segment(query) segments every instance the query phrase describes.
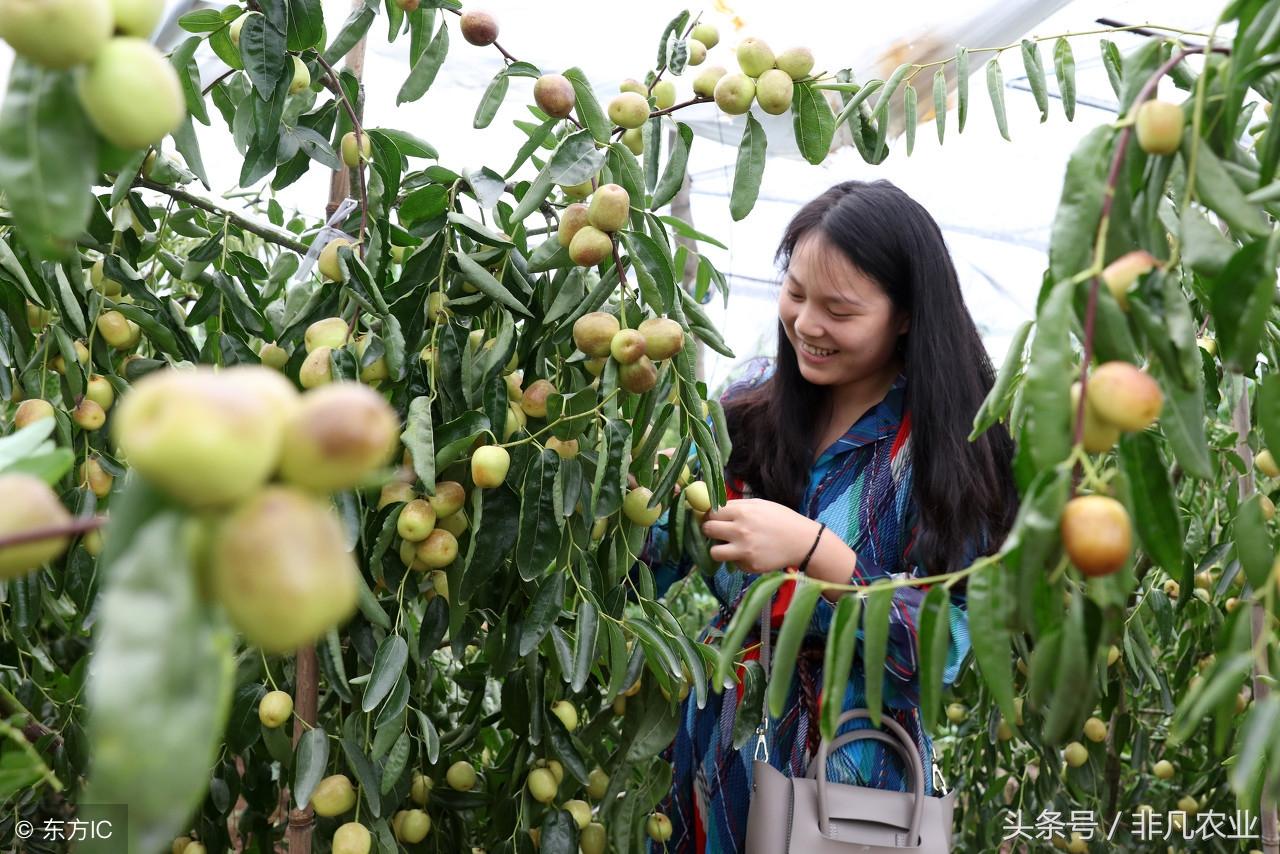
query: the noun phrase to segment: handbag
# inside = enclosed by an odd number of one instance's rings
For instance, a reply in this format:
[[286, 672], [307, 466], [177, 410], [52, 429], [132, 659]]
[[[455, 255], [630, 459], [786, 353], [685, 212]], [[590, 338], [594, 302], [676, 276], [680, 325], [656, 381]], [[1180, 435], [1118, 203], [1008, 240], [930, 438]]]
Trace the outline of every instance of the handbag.
[[[887, 731], [866, 727], [839, 735], [830, 743], [824, 738], [804, 778], [790, 778], [769, 764], [766, 737], [769, 719], [766, 701], [757, 735], [745, 854], [853, 854], [857, 852], [917, 852], [921, 854], [940, 854], [952, 851], [955, 789], [940, 797], [926, 796], [922, 759], [912, 738], [901, 725], [886, 715], [880, 721]], [[910, 793], [828, 782], [826, 765], [829, 752], [858, 739], [875, 739], [895, 749], [909, 772]], [[770, 673], [770, 607], [765, 607], [761, 617], [761, 662], [766, 674]], [[851, 720], [871, 717], [867, 708], [844, 711], [836, 728]]]

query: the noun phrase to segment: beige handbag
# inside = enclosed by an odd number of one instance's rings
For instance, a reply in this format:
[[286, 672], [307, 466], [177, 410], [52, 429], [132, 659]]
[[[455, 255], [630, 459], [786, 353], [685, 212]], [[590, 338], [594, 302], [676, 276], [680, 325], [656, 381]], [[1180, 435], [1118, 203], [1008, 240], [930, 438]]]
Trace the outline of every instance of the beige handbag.
[[[886, 715], [881, 720], [888, 732], [868, 727], [839, 735], [831, 744], [824, 738], [805, 778], [790, 778], [769, 764], [766, 738], [769, 717], [766, 705], [758, 731], [746, 841], [746, 854], [852, 854], [856, 852], [917, 852], [921, 854], [939, 854], [952, 851], [952, 821], [956, 796], [954, 789], [942, 797], [926, 796], [922, 760], [912, 738], [901, 725]], [[912, 788], [910, 793], [827, 782], [826, 764], [829, 752], [858, 739], [875, 739], [895, 748], [908, 770]], [[770, 607], [766, 606], [761, 617], [761, 662], [767, 675], [770, 669]], [[838, 724], [870, 716], [866, 708], [844, 711]]]

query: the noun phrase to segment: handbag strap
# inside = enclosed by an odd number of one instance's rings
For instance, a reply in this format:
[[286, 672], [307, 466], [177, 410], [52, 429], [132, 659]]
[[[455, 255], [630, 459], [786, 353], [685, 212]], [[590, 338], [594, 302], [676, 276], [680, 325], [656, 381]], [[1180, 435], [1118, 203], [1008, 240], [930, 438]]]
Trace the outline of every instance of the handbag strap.
[[[772, 595], [761, 612], [760, 623], [760, 660], [767, 683], [771, 670], [771, 618], [773, 603]], [[768, 692], [764, 691], [762, 695], [761, 720], [756, 729], [757, 740], [754, 759], [769, 762], [768, 731], [769, 731]]]
[[[889, 730], [887, 734], [874, 729], [864, 728], [847, 733], [836, 740], [835, 744], [840, 744], [842, 739], [849, 741], [862, 738], [875, 738], [882, 741], [891, 739], [897, 742], [897, 748], [906, 765], [912, 781], [913, 806], [907, 839], [907, 847], [916, 847], [919, 843], [925, 797], [923, 766], [911, 737], [899, 723], [886, 715], [882, 715], [881, 724]], [[816, 760], [817, 768], [816, 778], [818, 822], [821, 834], [828, 839], [832, 838], [830, 823], [830, 814], [827, 801], [827, 773], [826, 764], [829, 751], [834, 746], [824, 738], [820, 743]], [[837, 723], [837, 728], [848, 721], [870, 717], [869, 709], [862, 708], [843, 712]]]

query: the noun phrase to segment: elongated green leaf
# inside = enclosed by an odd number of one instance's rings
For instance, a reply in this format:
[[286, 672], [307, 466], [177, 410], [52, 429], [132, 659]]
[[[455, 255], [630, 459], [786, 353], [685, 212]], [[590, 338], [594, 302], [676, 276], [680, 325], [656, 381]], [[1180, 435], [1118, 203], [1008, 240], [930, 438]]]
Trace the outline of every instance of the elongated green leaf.
[[521, 315], [528, 317], [533, 316], [527, 307], [487, 270], [462, 251], [454, 250], [453, 255], [464, 278], [489, 296]]
[[482, 96], [473, 121], [473, 127], [478, 129], [487, 128], [492, 121], [506, 96], [509, 86], [509, 76], [504, 68], [492, 80]]
[[1027, 435], [1031, 438], [1030, 454], [1038, 469], [1049, 468], [1070, 454], [1071, 443], [1069, 403], [1069, 391], [1072, 375], [1072, 354], [1070, 337], [1071, 309], [1071, 281], [1063, 281], [1054, 286], [1038, 315], [1036, 333], [1032, 342], [1025, 387]]
[[337, 35], [323, 53], [323, 57], [330, 66], [340, 62], [354, 46], [364, 37], [376, 16], [376, 8], [370, 5], [365, 5], [360, 8], [353, 10]]
[[857, 643], [857, 634], [862, 606], [862, 597], [847, 593], [838, 599], [828, 632], [823, 672], [822, 705], [820, 711], [820, 725], [822, 738], [829, 740], [834, 740], [852, 666]]
[[575, 643], [573, 680], [570, 686], [575, 693], [582, 691], [585, 686], [596, 658], [595, 654], [599, 624], [599, 611], [590, 600], [585, 600], [579, 605]]
[[721, 643], [715, 671], [713, 689], [720, 693], [726, 687], [737, 656], [747, 635], [755, 624], [762, 610], [782, 583], [790, 579], [786, 573], [778, 572], [755, 580], [734, 612]]
[[1109, 40], [1101, 39], [1100, 46], [1104, 67], [1108, 76], [1108, 80], [1116, 95], [1120, 96], [1122, 85], [1122, 68], [1123, 64], [1120, 52], [1117, 46]]
[[568, 78], [572, 84], [575, 92], [575, 108], [579, 121], [590, 131], [593, 138], [602, 145], [608, 144], [610, 136], [611, 124], [603, 110], [596, 99], [589, 80], [581, 70], [575, 67], [565, 71], [564, 76]]
[[1037, 43], [1028, 39], [1023, 39], [1021, 43], [1021, 49], [1024, 67], [1035, 102], [1041, 113], [1041, 123], [1048, 121], [1049, 109], [1045, 74]]
[[271, 98], [283, 76], [292, 73], [293, 65], [286, 50], [286, 36], [264, 15], [254, 15], [246, 18], [240, 37], [240, 52], [246, 71], [259, 97], [265, 101]]
[[[1226, 167], [1208, 145], [1199, 145], [1196, 151], [1195, 187], [1197, 196], [1203, 204], [1221, 217], [1239, 238], [1253, 237], [1264, 238], [1271, 234], [1271, 227], [1260, 207], [1246, 200], [1244, 193], [1232, 178]], [[1186, 158], [1190, 157], [1192, 140], [1189, 133], [1183, 140], [1182, 154]]]
[[686, 174], [688, 158], [694, 135], [692, 129], [683, 123], [679, 123], [672, 147], [666, 165], [654, 191], [651, 206], [655, 209], [667, 205], [680, 189]]
[[781, 716], [789, 692], [800, 647], [822, 588], [816, 583], [798, 581], [794, 596], [788, 606], [776, 645], [772, 650], [771, 667], [767, 692], [768, 704], [771, 717]]
[[1236, 762], [1230, 771], [1231, 787], [1244, 798], [1255, 797], [1261, 792], [1264, 779], [1268, 776], [1268, 768], [1279, 750], [1274, 743], [1275, 732], [1280, 728], [1280, 695], [1272, 695], [1255, 704], [1242, 726], [1242, 734]]
[[933, 94], [935, 121], [939, 145], [944, 141], [946, 121], [947, 85], [945, 70], [940, 67], [935, 73], [933, 83]]
[[362, 711], [369, 712], [376, 708], [391, 690], [407, 666], [408, 650], [406, 641], [398, 635], [391, 635], [381, 643], [375, 656], [371, 674], [362, 699]]
[[377, 774], [372, 763], [358, 744], [350, 738], [344, 736], [341, 740], [341, 745], [348, 764], [355, 776], [360, 788], [360, 792], [374, 817], [381, 816], [381, 807], [380, 788]]
[[1054, 53], [1055, 73], [1065, 115], [1069, 121], [1074, 119], [1076, 100], [1076, 83], [1075, 62], [1072, 49], [1068, 39], [1060, 37], [1055, 44]]
[[[88, 684], [90, 719], [89, 744], [95, 767], [86, 796], [87, 803], [128, 805], [129, 850], [160, 850], [188, 824], [188, 817], [204, 796], [229, 713], [234, 677], [234, 637], [220, 611], [207, 606], [198, 590], [192, 560], [195, 533], [182, 515], [165, 513], [153, 517], [127, 541], [127, 549], [109, 564], [95, 631], [94, 665]], [[120, 840], [115, 839], [107, 850], [119, 850]]]
[[972, 647], [986, 684], [996, 699], [1006, 719], [1011, 722], [1017, 718], [1013, 702], [1013, 682], [1011, 668], [1010, 631], [1011, 600], [1003, 568], [1000, 564], [991, 564], [969, 576], [967, 592], [967, 607]]
[[967, 48], [958, 46], [956, 56], [957, 92], [957, 132], [962, 133], [966, 123], [968, 111], [969, 71], [969, 56]]
[[950, 642], [950, 618], [951, 604], [949, 591], [941, 585], [936, 585], [929, 590], [921, 604], [919, 614], [919, 672], [922, 726], [929, 732], [934, 732], [938, 708], [941, 703], [941, 695]]
[[917, 125], [917, 92], [909, 82], [904, 89], [904, 122], [906, 152], [909, 157], [914, 148]]
[[1004, 93], [1004, 84], [1002, 71], [997, 57], [988, 62], [986, 71], [988, 92], [991, 100], [998, 129], [1002, 137], [1007, 140], [1011, 139], [1008, 130]]
[[[1263, 433], [1265, 447], [1280, 448], [1280, 374], [1272, 372], [1262, 377], [1258, 390], [1256, 404], [1256, 419]], [[0, 460], [0, 471], [5, 467]]]
[[889, 613], [893, 599], [893, 589], [881, 588], [869, 592], [864, 609], [864, 650], [866, 702], [873, 725], [880, 726], [885, 668], [889, 629]]
[[808, 162], [815, 165], [821, 163], [828, 154], [837, 124], [829, 103], [820, 91], [816, 90], [811, 82], [795, 83], [792, 110], [794, 136], [799, 150]]
[[558, 617], [562, 606], [565, 584], [565, 573], [554, 572], [547, 575], [531, 603], [523, 625], [520, 641], [520, 655], [523, 657], [536, 648]]
[[730, 202], [730, 212], [734, 221], [740, 221], [749, 214], [757, 199], [765, 165], [766, 137], [763, 129], [753, 116], [748, 112], [744, 132], [739, 147]]
[[414, 101], [423, 96], [433, 83], [448, 53], [449, 43], [448, 29], [442, 20], [438, 31], [426, 50], [413, 66], [408, 77], [397, 94], [396, 105]]
[[1253, 655], [1248, 652], [1241, 652], [1216, 661], [1210, 670], [1204, 674], [1204, 679], [1201, 689], [1191, 693], [1180, 703], [1170, 728], [1170, 739], [1172, 744], [1183, 743], [1190, 737], [1205, 715], [1210, 713], [1217, 706], [1229, 699], [1233, 715], [1235, 697], [1253, 669]]
[[973, 429], [967, 438], [972, 442], [994, 423], [1007, 415], [1011, 408], [1015, 383], [1022, 377], [1025, 346], [1033, 325], [1033, 321], [1024, 321], [1016, 331], [1011, 341], [1001, 368], [991, 389], [975, 416]]
[[604, 160], [604, 151], [598, 150], [589, 130], [581, 130], [566, 136], [555, 150], [548, 164], [548, 176], [553, 183], [567, 185], [582, 183], [596, 175]]
[[1263, 589], [1267, 582], [1274, 557], [1274, 553], [1262, 509], [1260, 493], [1256, 493], [1240, 505], [1233, 527], [1236, 549], [1245, 575], [1254, 589]]
[[1218, 334], [1219, 350], [1224, 362], [1247, 373], [1253, 371], [1276, 284], [1276, 270], [1274, 258], [1267, 250], [1267, 242], [1259, 240], [1247, 244], [1238, 250], [1219, 276], [1214, 278], [1210, 298]]
[[329, 754], [328, 736], [322, 727], [315, 727], [306, 731], [298, 741], [294, 770], [293, 793], [294, 801], [299, 809], [305, 808], [316, 786], [324, 776]]
[[1144, 550], [1171, 576], [1181, 575], [1184, 557], [1184, 536], [1176, 499], [1168, 472], [1168, 466], [1161, 456], [1155, 436], [1148, 432], [1124, 435], [1120, 447], [1120, 457], [1133, 494], [1132, 508], [1138, 535]]
[[24, 243], [40, 256], [53, 257], [74, 249], [75, 239], [87, 226], [93, 201], [90, 190], [95, 172], [97, 141], [80, 105], [71, 72], [44, 70], [19, 57], [12, 65], [0, 120], [0, 188], [5, 196], [5, 209], [15, 220]]

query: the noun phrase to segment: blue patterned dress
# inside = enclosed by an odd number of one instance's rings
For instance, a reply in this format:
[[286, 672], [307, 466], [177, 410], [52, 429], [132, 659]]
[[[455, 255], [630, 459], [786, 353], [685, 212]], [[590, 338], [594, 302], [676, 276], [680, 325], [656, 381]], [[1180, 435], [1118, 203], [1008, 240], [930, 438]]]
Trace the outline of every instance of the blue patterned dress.
[[[911, 494], [910, 416], [902, 411], [907, 378], [900, 373], [890, 390], [816, 460], [802, 502], [804, 515], [824, 523], [857, 553], [849, 583], [860, 584], [889, 576], [933, 574], [910, 559], [918, 515]], [[693, 694], [684, 702], [678, 734], [662, 756], [673, 764], [673, 787], [657, 808], [671, 818], [674, 834], [665, 846], [650, 842], [649, 850], [686, 854], [736, 854], [744, 850], [755, 738], [738, 751], [732, 745], [732, 730], [742, 691], [740, 687], [709, 693], [705, 708], [698, 710]], [[819, 596], [782, 716], [770, 719], [770, 764], [792, 777], [803, 776], [818, 745], [817, 706], [822, 683], [822, 659], [835, 604]], [[932, 740], [920, 724], [917, 670], [917, 618], [927, 588], [902, 586], [894, 591], [883, 685], [884, 710], [913, 735], [923, 759], [927, 794], [934, 794]], [[844, 746], [828, 759], [828, 780], [906, 792], [908, 785], [900, 761], [887, 745], [862, 739]], [[721, 607], [698, 640], [712, 643], [727, 625], [747, 586], [760, 577], [721, 564], [708, 582]], [[692, 569], [692, 558], [668, 554], [668, 520], [664, 517], [652, 530], [641, 559], [652, 568], [659, 594]], [[953, 591], [950, 612], [950, 645], [943, 681], [952, 685], [970, 648], [964, 596]], [[860, 627], [856, 658], [845, 690], [844, 709], [865, 707], [865, 680]], [[747, 365], [747, 377], [731, 385], [721, 400], [764, 380], [771, 372], [771, 361], [757, 360]], [[775, 639], [795, 584], [785, 583], [775, 596], [772, 618]], [[759, 628], [747, 636], [745, 659], [758, 658]], [[737, 479], [727, 483], [730, 498], [752, 496]], [[981, 553], [974, 543], [962, 558], [965, 566]], [[845, 723], [840, 732], [870, 725], [865, 719]]]

